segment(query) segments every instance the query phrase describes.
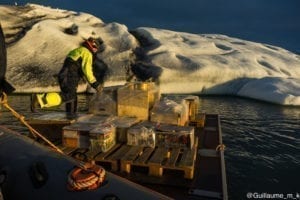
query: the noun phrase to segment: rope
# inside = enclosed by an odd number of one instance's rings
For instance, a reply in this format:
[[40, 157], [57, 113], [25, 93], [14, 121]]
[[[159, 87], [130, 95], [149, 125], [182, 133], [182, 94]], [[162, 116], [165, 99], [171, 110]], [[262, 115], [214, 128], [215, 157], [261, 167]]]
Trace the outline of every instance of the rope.
[[53, 148], [58, 152], [62, 154], [64, 154], [64, 152], [57, 147], [51, 142], [41, 134], [37, 131], [25, 121], [25, 117], [21, 115], [12, 108], [8, 103], [6, 92], [5, 94], [3, 91], [1, 101], [0, 103], [6, 108], [23, 124], [29, 129], [35, 139], [40, 138]]
[[[68, 185], [70, 189], [71, 190], [75, 191], [86, 190], [90, 190], [98, 188], [104, 181], [105, 179], [105, 169], [92, 163], [88, 163], [78, 162], [77, 165], [73, 171], [71, 171], [68, 177]], [[25, 121], [25, 117], [21, 115], [17, 112], [8, 104], [7, 96], [3, 91], [2, 97], [0, 103], [6, 108], [18, 119], [19, 119], [21, 123], [25, 125], [30, 131], [35, 138], [36, 139], [39, 137], [54, 149], [58, 152], [65, 155], [65, 153], [57, 147], [51, 142], [41, 134], [32, 127]]]
[[[11, 111], [13, 115], [23, 123], [30, 131], [35, 139], [36, 139], [39, 137], [47, 143], [53, 148], [60, 153], [65, 155], [65, 153], [57, 147], [51, 142], [41, 134], [37, 131], [25, 121], [25, 117], [16, 112], [14, 109], [9, 106], [7, 98], [7, 95], [3, 92], [1, 100], [0, 99], [0, 104], [1, 104], [5, 107], [10, 111]], [[83, 162], [79, 162], [78, 165], [80, 168], [85, 169], [86, 169], [85, 165]]]
[[216, 151], [224, 151], [226, 147], [224, 144], [220, 144], [216, 147]]
[[68, 189], [72, 191], [92, 190], [97, 188], [102, 185], [105, 179], [105, 173], [106, 175], [104, 168], [100, 167], [100, 166], [88, 163], [86, 163], [84, 167], [85, 169], [80, 168], [76, 167], [69, 173], [68, 178]]

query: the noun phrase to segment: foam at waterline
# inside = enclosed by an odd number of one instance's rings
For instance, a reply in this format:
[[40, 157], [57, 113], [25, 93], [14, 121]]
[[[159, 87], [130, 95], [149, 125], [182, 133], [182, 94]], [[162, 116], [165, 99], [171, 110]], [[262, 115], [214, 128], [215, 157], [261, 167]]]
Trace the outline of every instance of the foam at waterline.
[[172, 94], [170, 93], [177, 94], [194, 94], [201, 93], [202, 90], [205, 84], [196, 80], [194, 81], [192, 80], [188, 82], [180, 82], [182, 81], [174, 82], [164, 82], [160, 84], [160, 92], [166, 94]]

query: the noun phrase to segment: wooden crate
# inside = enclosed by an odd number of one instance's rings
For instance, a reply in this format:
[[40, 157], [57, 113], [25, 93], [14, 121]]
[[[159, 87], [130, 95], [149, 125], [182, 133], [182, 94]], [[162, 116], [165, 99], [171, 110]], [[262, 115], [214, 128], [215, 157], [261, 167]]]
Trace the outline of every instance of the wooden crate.
[[194, 146], [194, 142], [195, 128], [191, 126], [181, 126], [169, 124], [152, 122], [150, 121], [143, 121], [137, 124], [136, 124], [128, 129], [127, 136], [127, 144], [134, 146], [153, 147], [158, 146], [156, 147], [176, 148], [180, 147], [181, 148], [190, 148], [190, 149]]
[[112, 122], [116, 128], [116, 138], [117, 142], [122, 143], [127, 143], [127, 135], [128, 129], [139, 122], [138, 118], [136, 117], [120, 116], [122, 117], [116, 117]]
[[155, 123], [153, 123], [148, 121], [144, 121], [141, 123], [139, 123], [129, 128], [127, 132], [127, 144], [133, 146], [153, 147], [154, 149], [155, 145]]
[[156, 125], [155, 132], [155, 140], [156, 146], [160, 147], [175, 148], [189, 148], [189, 149], [193, 148], [194, 144], [194, 140], [195, 134], [194, 135], [195, 130], [194, 129], [196, 128], [189, 126], [181, 126], [166, 124], [158, 124], [160, 125]]
[[85, 114], [81, 116], [76, 119], [75, 123], [90, 124], [98, 125], [101, 124], [112, 121], [115, 118], [111, 115], [101, 115], [89, 114]]
[[163, 123], [177, 125], [181, 126], [185, 126], [188, 120], [188, 114], [189, 110], [188, 109], [187, 104], [177, 104], [176, 102], [166, 99], [165, 99], [161, 101], [157, 101], [153, 107], [150, 112], [150, 120], [153, 122]]
[[153, 105], [157, 98], [159, 98], [159, 90], [154, 87], [156, 85], [153, 83], [129, 83], [123, 87], [119, 88], [117, 93], [117, 104], [118, 116], [134, 116], [138, 118], [140, 120], [147, 120], [149, 117], [149, 110]]
[[160, 100], [160, 96], [161, 96], [159, 87], [154, 84], [156, 83], [151, 82], [147, 84], [148, 97], [149, 105], [150, 110], [154, 105], [156, 102]]
[[203, 128], [205, 124], [205, 121], [206, 117], [205, 113], [198, 113], [197, 115], [196, 113], [195, 119], [189, 121], [189, 125], [192, 126], [199, 128]]
[[88, 148], [90, 147], [90, 142], [89, 131], [93, 129], [95, 126], [95, 124], [88, 124], [78, 123], [74, 123], [69, 126], [65, 126], [63, 129], [63, 137], [62, 142], [64, 146], [69, 147]]
[[52, 112], [50, 113], [44, 114], [30, 119], [27, 121], [31, 126], [45, 137], [51, 141], [61, 141], [62, 139], [62, 130], [64, 126], [67, 126], [76, 121], [74, 120], [67, 119], [66, 114], [65, 112]]
[[108, 124], [103, 124], [94, 128], [95, 129], [90, 130], [89, 135], [90, 133], [90, 148], [92, 151], [97, 150], [101, 151], [102, 152], [106, 152], [113, 147], [116, 143], [116, 128], [111, 124], [110, 124], [106, 123]]
[[136, 90], [141, 90], [146, 91], [148, 92], [148, 96], [149, 108], [152, 108], [156, 101], [158, 101], [160, 98], [160, 91], [158, 86], [153, 82], [137, 82], [133, 83], [130, 83], [131, 86], [130, 87], [135, 89]]
[[183, 99], [183, 102], [187, 104], [189, 112], [188, 110], [188, 119], [191, 120], [195, 120], [196, 118], [197, 113], [198, 115], [199, 105], [200, 107], [199, 97], [197, 96], [188, 96]]
[[88, 112], [93, 114], [102, 115], [117, 115], [117, 91], [120, 86], [114, 86], [110, 87], [105, 87], [102, 93], [100, 94], [95, 93], [92, 97], [89, 103], [89, 107]]

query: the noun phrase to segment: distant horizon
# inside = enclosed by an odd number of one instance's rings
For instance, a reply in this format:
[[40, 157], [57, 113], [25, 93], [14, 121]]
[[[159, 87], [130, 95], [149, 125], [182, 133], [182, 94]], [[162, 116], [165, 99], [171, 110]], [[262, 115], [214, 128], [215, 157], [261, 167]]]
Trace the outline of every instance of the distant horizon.
[[1, 4], [15, 5], [15, 1], [19, 5], [24, 5], [27, 3], [32, 3], [62, 9], [89, 13], [101, 19], [106, 23], [115, 22], [126, 25], [131, 30], [140, 27], [149, 27], [199, 34], [221, 34], [246, 40], [268, 44], [281, 47], [300, 55], [300, 40], [298, 39], [300, 34], [300, 12], [297, 11], [300, 6], [300, 1], [296, 0], [289, 0], [285, 1], [279, 0], [272, 0], [272, 4], [267, 0], [253, 0], [250, 2], [246, 0], [232, 0], [228, 3], [221, 0], [174, 0], [171, 5], [167, 0], [156, 0], [149, 2], [141, 2], [137, 0], [113, 0], [102, 2], [94, 2], [86, 0], [77, 0], [76, 4], [70, 0], [66, 0], [62, 1], [58, 0], [49, 1], [45, 0], [35, 0], [31, 1], [19, 0], [1, 0]]

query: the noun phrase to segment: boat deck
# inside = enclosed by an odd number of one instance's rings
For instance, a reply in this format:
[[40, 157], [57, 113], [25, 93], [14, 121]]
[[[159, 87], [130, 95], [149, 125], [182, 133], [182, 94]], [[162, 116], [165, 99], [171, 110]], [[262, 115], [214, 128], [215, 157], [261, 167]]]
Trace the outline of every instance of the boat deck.
[[179, 148], [162, 148], [158, 147], [152, 148], [148, 147], [132, 146], [120, 143], [117, 144], [107, 152], [103, 152], [95, 150], [91, 152], [89, 149], [65, 147], [60, 144], [57, 145], [65, 153], [79, 160], [94, 161], [108, 170], [130, 180], [151, 188], [157, 191], [177, 199], [204, 199], [208, 197], [214, 199], [227, 199], [227, 190], [225, 170], [224, 154], [222, 146], [222, 137], [219, 114], [206, 114], [204, 127], [199, 128], [195, 127], [195, 143], [193, 149]]

